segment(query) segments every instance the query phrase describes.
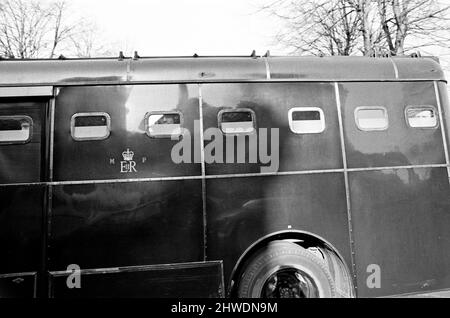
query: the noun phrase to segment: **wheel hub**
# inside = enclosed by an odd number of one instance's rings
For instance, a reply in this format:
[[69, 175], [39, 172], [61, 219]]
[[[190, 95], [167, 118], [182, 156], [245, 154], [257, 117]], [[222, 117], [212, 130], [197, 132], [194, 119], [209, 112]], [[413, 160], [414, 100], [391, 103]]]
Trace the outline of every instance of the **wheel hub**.
[[298, 269], [294, 268], [285, 268], [277, 271], [270, 276], [265, 282], [262, 291], [261, 297], [268, 298], [314, 298], [319, 297], [318, 289], [313, 280], [309, 275]]

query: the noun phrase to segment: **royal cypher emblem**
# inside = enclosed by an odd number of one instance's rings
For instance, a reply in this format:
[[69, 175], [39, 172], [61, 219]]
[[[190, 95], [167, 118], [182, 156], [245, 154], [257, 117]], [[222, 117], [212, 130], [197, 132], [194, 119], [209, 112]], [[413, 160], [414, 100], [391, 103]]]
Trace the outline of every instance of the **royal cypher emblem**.
[[126, 151], [122, 152], [123, 159], [124, 160], [120, 162], [120, 172], [123, 173], [137, 172], [136, 167], [136, 163], [137, 162], [133, 161], [134, 152], [127, 149]]

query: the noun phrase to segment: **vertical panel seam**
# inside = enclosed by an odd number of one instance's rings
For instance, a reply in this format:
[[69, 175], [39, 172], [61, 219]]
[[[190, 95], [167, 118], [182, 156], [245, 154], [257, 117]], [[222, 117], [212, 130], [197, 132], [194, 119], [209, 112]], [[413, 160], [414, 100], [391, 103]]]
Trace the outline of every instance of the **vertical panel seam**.
[[[51, 234], [51, 217], [52, 211], [53, 191], [53, 187], [51, 184], [47, 186], [46, 193], [45, 208], [43, 212], [44, 216], [43, 225], [44, 237], [45, 241], [43, 247], [44, 249], [42, 257], [43, 257], [44, 271], [43, 275], [46, 275], [39, 281], [44, 282], [45, 278], [46, 295], [47, 294], [50, 286], [48, 284], [48, 277], [47, 275], [50, 264], [50, 259], [49, 254]], [[53, 96], [50, 101], [50, 119], [49, 146], [48, 181], [53, 182], [54, 166], [54, 142], [55, 120], [56, 97], [59, 92], [59, 88], [53, 88]]]
[[203, 126], [203, 108], [202, 91], [201, 84], [198, 84], [199, 106], [199, 126], [200, 148], [201, 172], [202, 202], [202, 209], [203, 231], [203, 260], [206, 261], [207, 259], [207, 226], [206, 205], [206, 181], [205, 174], [206, 176], [205, 167], [204, 145]]
[[395, 62], [392, 57], [388, 59], [391, 61], [391, 62], [393, 66], [394, 70], [395, 79], [399, 79], [399, 73], [398, 68]]
[[49, 171], [48, 176], [50, 182], [53, 181], [53, 176], [54, 154], [54, 129], [55, 125], [54, 121], [55, 115], [55, 102], [57, 93], [59, 89], [60, 88], [55, 88], [54, 91], [54, 95], [52, 99], [50, 101], [50, 130], [49, 139], [50, 137], [49, 144], [49, 163], [48, 167]]
[[34, 274], [33, 283], [33, 287], [34, 289], [33, 294], [33, 298], [37, 298], [37, 273]]
[[444, 149], [444, 152], [446, 163], [448, 178], [449, 184], [450, 182], [450, 169], [449, 162], [450, 162], [449, 158], [448, 147], [444, 124], [442, 107], [440, 99], [438, 86], [437, 81], [434, 81], [434, 84], [435, 96], [438, 109], [439, 117], [440, 127]]
[[132, 59], [129, 59], [126, 63], [126, 82], [129, 82], [131, 78], [131, 67]]
[[341, 106], [339, 89], [337, 81], [334, 84], [336, 103], [338, 119], [339, 127], [341, 148], [343, 164], [344, 175], [344, 179], [346, 198], [347, 213], [349, 232], [350, 245], [351, 253], [350, 257], [351, 257], [353, 277], [353, 281], [356, 292], [357, 290], [357, 275], [355, 259], [355, 252], [353, 234], [353, 230], [351, 210], [350, 194], [347, 163], [344, 135], [343, 122], [341, 110]]
[[271, 79], [271, 74], [270, 67], [268, 59], [268, 57], [263, 57], [265, 63], [266, 71], [266, 79]]

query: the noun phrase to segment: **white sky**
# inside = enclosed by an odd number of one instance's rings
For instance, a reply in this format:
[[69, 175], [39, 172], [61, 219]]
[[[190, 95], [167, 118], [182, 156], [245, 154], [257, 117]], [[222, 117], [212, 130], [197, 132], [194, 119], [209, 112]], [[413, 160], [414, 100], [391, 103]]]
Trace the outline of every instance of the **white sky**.
[[259, 6], [268, 0], [135, 0], [68, 0], [72, 8], [94, 21], [100, 29], [105, 40], [114, 43], [127, 53], [137, 50], [141, 56], [176, 55], [192, 55], [196, 52], [200, 55], [243, 55], [250, 54], [254, 48], [261, 56], [268, 49], [277, 54], [286, 54], [281, 50], [276, 50], [271, 43], [279, 25], [279, 21], [262, 13], [257, 13]]

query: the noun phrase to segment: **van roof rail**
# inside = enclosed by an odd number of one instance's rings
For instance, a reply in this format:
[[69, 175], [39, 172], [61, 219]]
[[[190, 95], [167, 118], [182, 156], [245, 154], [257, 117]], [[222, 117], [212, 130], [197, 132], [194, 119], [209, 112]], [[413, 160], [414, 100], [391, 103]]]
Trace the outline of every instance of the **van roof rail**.
[[20, 59], [13, 57], [0, 56], [0, 61], [6, 61], [10, 60], [19, 61], [49, 61], [68, 60], [72, 61], [95, 60], [118, 60], [120, 61], [130, 59], [162, 59], [160, 58], [168, 59], [191, 58], [258, 58], [262, 56], [257, 55], [255, 50], [249, 55], [200, 55], [197, 53], [188, 56], [184, 55], [162, 56], [140, 56], [136, 50], [132, 56], [125, 56], [124, 52], [120, 51], [118, 56], [94, 57], [67, 57], [62, 54], [56, 57], [52, 58], [26, 58]]
[[[125, 56], [124, 51], [119, 52], [118, 56], [96, 57], [67, 57], [62, 54], [56, 57], [52, 58], [17, 58], [14, 56], [5, 56], [0, 55], [0, 61], [66, 61], [64, 60], [71, 61], [98, 60], [116, 60], [120, 61], [132, 59], [136, 60], [139, 59], [174, 59], [203, 58], [251, 58], [256, 59], [262, 57], [289, 57], [287, 56], [275, 56], [271, 55], [268, 49], [264, 55], [257, 55], [256, 50], [252, 50], [251, 55], [199, 55], [198, 53], [188, 56], [183, 55], [163, 56], [140, 56], [136, 50], [133, 56]], [[370, 57], [379, 58], [430, 58], [439, 63], [439, 58], [435, 56], [425, 56], [418, 52], [414, 52], [408, 55], [392, 55], [389, 51], [385, 50], [383, 51], [377, 51], [370, 55]], [[325, 55], [321, 55], [317, 57], [328, 57]], [[315, 57], [313, 56], [301, 56], [304, 57]]]

